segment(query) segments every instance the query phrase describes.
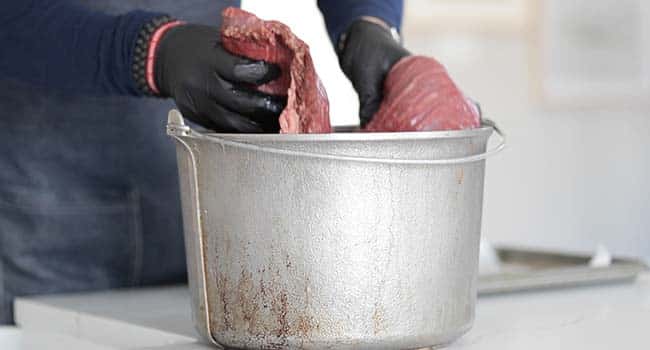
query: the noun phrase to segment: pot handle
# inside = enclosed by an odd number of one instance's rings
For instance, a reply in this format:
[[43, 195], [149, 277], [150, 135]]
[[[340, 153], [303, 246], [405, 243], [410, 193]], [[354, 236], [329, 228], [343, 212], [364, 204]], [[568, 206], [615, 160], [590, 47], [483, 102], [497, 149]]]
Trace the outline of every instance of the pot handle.
[[[224, 146], [230, 146], [255, 151], [265, 152], [274, 154], [314, 158], [344, 161], [350, 161], [370, 163], [381, 163], [411, 165], [444, 165], [469, 163], [484, 160], [498, 153], [504, 149], [506, 144], [506, 137], [502, 130], [490, 119], [482, 119], [482, 125], [492, 127], [499, 138], [499, 143], [491, 149], [479, 154], [454, 158], [438, 159], [401, 159], [349, 156], [291, 150], [256, 145], [243, 142], [228, 140], [210, 134], [210, 139]], [[192, 134], [200, 134], [191, 130], [188, 126], [183, 123], [183, 119], [179, 112], [171, 111], [167, 129], [168, 134], [175, 136], [192, 136]], [[172, 122], [172, 112], [176, 112], [176, 116]]]
[[190, 195], [191, 201], [193, 221], [196, 231], [197, 237], [193, 238], [198, 241], [199, 258], [197, 263], [199, 267], [197, 279], [199, 279], [202, 285], [197, 287], [199, 290], [205, 312], [203, 321], [204, 325], [202, 332], [210, 341], [214, 345], [219, 349], [223, 349], [222, 345], [217, 342], [212, 332], [210, 325], [210, 305], [208, 296], [206, 274], [207, 268], [205, 256], [205, 245], [203, 241], [202, 221], [199, 195], [198, 176], [198, 172], [196, 158], [191, 148], [181, 136], [189, 136], [192, 132], [189, 126], [185, 125], [181, 114], [176, 110], [171, 110], [168, 115], [167, 134], [175, 139], [175, 141], [184, 148], [188, 155], [190, 163]]

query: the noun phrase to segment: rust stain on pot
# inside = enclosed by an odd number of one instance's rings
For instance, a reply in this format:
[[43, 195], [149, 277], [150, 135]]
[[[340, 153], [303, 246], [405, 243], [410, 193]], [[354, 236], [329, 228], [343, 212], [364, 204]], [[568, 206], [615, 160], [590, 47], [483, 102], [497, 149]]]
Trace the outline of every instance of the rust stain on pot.
[[374, 311], [372, 316], [373, 322], [373, 330], [375, 335], [378, 334], [384, 330], [385, 330], [385, 327], [384, 322], [385, 324], [384, 315], [384, 311], [382, 306], [378, 304], [375, 304], [375, 306]]
[[277, 325], [276, 335], [279, 337], [286, 337], [290, 335], [290, 330], [289, 323], [287, 317], [288, 307], [288, 303], [287, 292], [283, 290], [276, 295], [272, 302], [272, 310], [274, 315], [276, 319]]
[[296, 325], [295, 330], [298, 336], [302, 338], [307, 338], [311, 334], [315, 327], [313, 317], [305, 315], [299, 315], [297, 321]]
[[460, 168], [457, 173], [457, 181], [459, 185], [462, 185], [464, 178], [464, 170], [461, 168]]
[[217, 289], [223, 312], [223, 325], [226, 330], [232, 330], [232, 316], [230, 313], [228, 298], [228, 276], [223, 273], [219, 273], [217, 280]]
[[[237, 276], [227, 273], [231, 270], [227, 267], [219, 273], [212, 273], [216, 278], [215, 294], [213, 294], [215, 307], [211, 314], [211, 326], [215, 332], [238, 334], [249, 339], [236, 344], [233, 343], [229, 346], [252, 347], [266, 349], [289, 349], [292, 342], [297, 348], [302, 348], [311, 341], [315, 334], [320, 333], [323, 328], [319, 320], [313, 317], [310, 304], [311, 298], [308, 278], [298, 288], [303, 292], [291, 291], [285, 283], [286, 271], [282, 267], [289, 269], [296, 268], [291, 263], [288, 255], [283, 255], [277, 260], [250, 270], [243, 261]], [[221, 263], [229, 257], [221, 256]], [[279, 270], [277, 262], [281, 263]]]
[[309, 285], [309, 277], [305, 276], [304, 281], [304, 286], [303, 290], [304, 296], [304, 305], [303, 312], [298, 316], [297, 323], [296, 327], [297, 335], [303, 339], [303, 341], [309, 337], [314, 329], [315, 328], [319, 328], [318, 324], [310, 314], [309, 316], [309, 309], [311, 305], [311, 295]]
[[[259, 282], [260, 292], [262, 299], [262, 301], [264, 301], [263, 307], [265, 308], [269, 307], [268, 306], [266, 302], [267, 293], [263, 275], [261, 274], [260, 275]], [[261, 272], [263, 273], [265, 270], [266, 269], [262, 269]]]
[[247, 328], [250, 333], [254, 333], [257, 329], [257, 323], [260, 305], [259, 304], [259, 295], [253, 292], [253, 288], [252, 273], [242, 269], [240, 279], [237, 286], [237, 295], [239, 306], [241, 310], [241, 317], [244, 324], [247, 324]]

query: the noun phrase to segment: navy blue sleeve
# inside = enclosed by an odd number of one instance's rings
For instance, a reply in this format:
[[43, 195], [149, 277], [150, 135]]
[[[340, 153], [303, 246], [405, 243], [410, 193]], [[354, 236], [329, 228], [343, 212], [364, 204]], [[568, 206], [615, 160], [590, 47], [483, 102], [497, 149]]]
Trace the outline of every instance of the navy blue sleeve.
[[324, 17], [329, 35], [331, 40], [335, 45], [341, 35], [349, 26], [353, 21], [363, 16], [370, 16], [380, 18], [393, 27], [400, 30], [403, 12], [403, 0], [317, 0], [318, 6]]
[[0, 76], [29, 83], [35, 86], [95, 95], [119, 94], [124, 95], [138, 95], [139, 93], [131, 72], [133, 52], [138, 33], [144, 24], [160, 14], [136, 11], [116, 16], [91, 11], [63, 0], [0, 1]]

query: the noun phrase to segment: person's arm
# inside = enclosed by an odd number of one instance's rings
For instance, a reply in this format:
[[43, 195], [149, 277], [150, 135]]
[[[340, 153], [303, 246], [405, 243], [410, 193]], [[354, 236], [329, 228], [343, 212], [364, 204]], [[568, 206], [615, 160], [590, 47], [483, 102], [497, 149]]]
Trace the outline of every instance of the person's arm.
[[3, 1], [0, 10], [0, 75], [6, 77], [27, 82], [35, 86], [91, 94], [110, 94], [137, 95], [141, 94], [132, 76], [133, 52], [137, 36], [143, 25], [162, 14], [140, 11], [135, 11], [115, 16], [89, 10], [62, 0], [23, 0], [21, 1]]
[[382, 20], [387, 26], [395, 28], [399, 30], [401, 26], [403, 11], [403, 0], [317, 0], [318, 6], [325, 20], [326, 26], [332, 43], [336, 46], [341, 35], [348, 30], [353, 22], [363, 17], [373, 17]]
[[399, 30], [401, 24], [403, 9], [403, 0], [318, 0], [318, 6], [323, 14], [330, 37], [337, 53], [342, 70], [352, 83], [359, 96], [360, 105], [359, 114], [360, 122], [362, 126], [368, 123], [379, 108], [383, 97], [383, 83], [386, 76], [395, 63], [410, 53], [402, 47], [393, 34], [391, 28]]
[[284, 99], [259, 92], [251, 87], [273, 80], [278, 74], [276, 67], [260, 61], [254, 62], [228, 53], [219, 43], [220, 33], [218, 27], [195, 25], [172, 20], [159, 13], [136, 11], [116, 16], [92, 11], [64, 0], [21, 0], [0, 2], [0, 77], [23, 81], [35, 86], [87, 95], [153, 95], [173, 98], [184, 116], [208, 128], [223, 132], [276, 132], [280, 129], [277, 117], [283, 109]]

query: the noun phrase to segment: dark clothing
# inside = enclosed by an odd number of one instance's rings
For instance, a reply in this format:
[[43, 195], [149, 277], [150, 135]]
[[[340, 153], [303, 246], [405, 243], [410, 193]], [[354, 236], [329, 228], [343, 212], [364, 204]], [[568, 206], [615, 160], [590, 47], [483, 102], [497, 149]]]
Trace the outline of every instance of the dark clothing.
[[336, 44], [341, 34], [346, 31], [352, 22], [356, 19], [363, 16], [371, 16], [379, 18], [383, 20], [392, 27], [400, 29], [403, 15], [403, 0], [317, 0], [318, 6], [324, 17], [329, 36], [332, 42]]
[[[139, 97], [130, 76], [129, 60], [137, 32], [144, 22], [159, 13], [166, 13], [189, 22], [219, 25], [221, 10], [227, 6], [239, 6], [239, 1], [195, 0], [103, 0], [34, 1], [3, 1], [0, 7], [0, 164], [0, 324], [12, 322], [11, 305], [14, 296], [92, 290], [178, 282], [184, 282], [186, 274], [174, 145], [164, 133], [166, 112], [174, 106], [171, 100]], [[321, 6], [334, 34], [347, 20], [332, 7], [325, 8]], [[338, 12], [348, 11], [343, 5]]]
[[128, 6], [121, 5], [115, 6], [112, 1], [65, 1], [49, 0], [29, 1], [7, 1], [0, 6], [0, 45], [3, 49], [2, 58], [0, 62], [0, 76], [13, 78], [32, 85], [47, 89], [78, 91], [88, 94], [101, 95], [111, 94], [136, 95], [138, 91], [131, 76], [131, 68], [134, 44], [141, 27], [159, 13], [136, 10], [130, 12], [90, 11], [102, 6], [105, 10]]
[[[164, 133], [166, 112], [174, 106], [171, 100], [106, 95], [113, 92], [127, 94], [134, 89], [118, 81], [120, 65], [102, 57], [102, 53], [121, 55], [125, 45], [118, 43], [131, 35], [112, 33], [119, 28], [133, 28], [131, 24], [145, 19], [144, 12], [122, 15], [136, 9], [168, 13], [189, 21], [215, 25], [219, 23], [221, 8], [238, 2], [207, 0], [160, 0], [86, 1], [63, 1], [69, 9], [75, 6], [91, 18], [113, 23], [102, 30], [86, 28], [89, 20], [71, 19], [56, 11], [58, 6], [42, 6], [50, 1], [36, 1], [45, 13], [37, 15], [50, 23], [38, 25], [38, 32], [44, 34], [58, 28], [46, 41], [37, 33], [16, 33], [22, 40], [6, 46], [7, 30], [0, 24], [3, 40], [2, 65], [22, 60], [31, 67], [32, 75], [27, 74], [24, 67], [3, 67], [0, 76], [0, 296], [0, 324], [11, 322], [11, 304], [13, 296], [103, 289], [185, 281], [186, 276], [174, 145]], [[24, 18], [15, 16], [8, 25], [27, 30], [28, 24], [14, 26]], [[25, 53], [22, 59], [7, 57], [7, 51]], [[68, 52], [82, 44], [88, 45], [78, 54]], [[64, 30], [58, 26], [63, 17], [70, 26]], [[86, 9], [100, 10], [107, 15], [92, 14]], [[90, 33], [98, 33], [92, 40]]]
[[[193, 1], [177, 3], [177, 9], [158, 5], [155, 1], [144, 1], [145, 6], [133, 7], [130, 11], [120, 12], [111, 9], [131, 7], [126, 5], [114, 5], [128, 1], [98, 1], [24, 0], [20, 1], [5, 1], [0, 7], [0, 46], [3, 50], [0, 62], [0, 77], [8, 77], [43, 88], [81, 92], [88, 94], [103, 95], [107, 94], [136, 95], [140, 94], [131, 76], [132, 60], [136, 37], [142, 25], [163, 12], [190, 21], [197, 16], [209, 16], [215, 19], [209, 24], [216, 25], [220, 12], [205, 12], [218, 10], [224, 5], [239, 6], [239, 1], [214, 1], [220, 3], [207, 8], [203, 5], [195, 6]], [[356, 19], [362, 16], [373, 16], [381, 18], [394, 27], [399, 27], [401, 23], [403, 0], [318, 0], [318, 6], [323, 14], [331, 40], [335, 42], [343, 31]], [[88, 11], [101, 6], [109, 11]]]

